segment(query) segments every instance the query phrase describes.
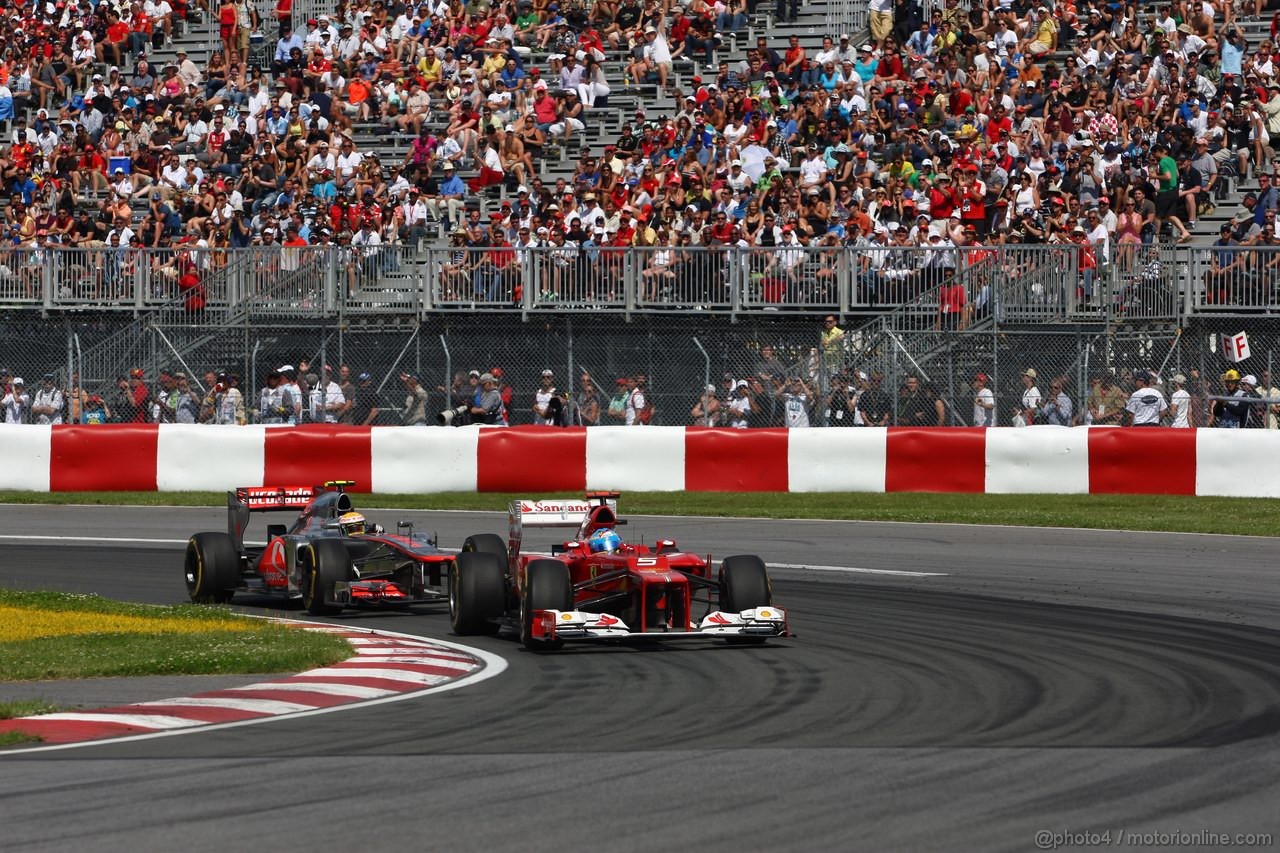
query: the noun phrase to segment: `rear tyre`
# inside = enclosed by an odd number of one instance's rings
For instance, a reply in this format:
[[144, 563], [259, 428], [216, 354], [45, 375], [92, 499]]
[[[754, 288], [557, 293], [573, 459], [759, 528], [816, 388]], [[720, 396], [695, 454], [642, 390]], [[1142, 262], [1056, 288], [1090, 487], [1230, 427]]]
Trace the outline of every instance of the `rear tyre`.
[[471, 552], [496, 555], [506, 564], [508, 557], [507, 543], [499, 535], [488, 533], [484, 534], [477, 534], [467, 537], [462, 548], [463, 553]]
[[328, 616], [340, 613], [344, 607], [340, 604], [334, 603], [336, 583], [349, 581], [353, 573], [349, 554], [342, 542], [336, 539], [320, 539], [311, 543], [302, 552], [303, 571], [302, 580], [303, 606], [310, 614], [318, 616]]
[[449, 584], [449, 604], [451, 623], [454, 633], [463, 636], [496, 633], [499, 627], [498, 621], [506, 612], [506, 565], [500, 558], [490, 553], [464, 550], [457, 557], [450, 571]]
[[532, 635], [533, 612], [540, 610], [571, 610], [573, 605], [573, 592], [568, 566], [559, 560], [542, 559], [531, 561], [526, 568], [525, 583], [520, 612], [521, 638], [525, 647], [535, 651], [556, 651], [565, 644], [560, 640], [547, 641], [534, 639]]
[[240, 559], [232, 537], [226, 533], [205, 532], [196, 534], [190, 540], [185, 553], [184, 566], [185, 581], [190, 598], [193, 602], [222, 604], [230, 601], [239, 582]]
[[[720, 572], [720, 606], [723, 611], [735, 613], [771, 604], [771, 587], [765, 563], [758, 557], [753, 555], [737, 555], [724, 559]], [[751, 645], [763, 643], [764, 637], [731, 637], [726, 639], [732, 644]]]

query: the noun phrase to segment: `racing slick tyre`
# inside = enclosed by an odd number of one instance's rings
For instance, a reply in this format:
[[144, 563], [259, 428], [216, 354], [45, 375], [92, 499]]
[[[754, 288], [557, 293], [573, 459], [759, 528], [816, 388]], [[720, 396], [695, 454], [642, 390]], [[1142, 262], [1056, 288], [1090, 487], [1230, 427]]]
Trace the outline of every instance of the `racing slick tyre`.
[[531, 561], [526, 568], [525, 585], [520, 611], [521, 640], [526, 648], [537, 651], [556, 651], [564, 645], [562, 640], [549, 641], [534, 639], [532, 635], [533, 612], [540, 610], [571, 610], [573, 606], [573, 591], [568, 566], [557, 560], [541, 559]]
[[492, 553], [463, 551], [457, 557], [451, 569], [449, 579], [449, 606], [451, 623], [454, 633], [461, 636], [497, 633], [500, 619], [506, 612], [506, 564]]
[[302, 589], [303, 605], [308, 612], [317, 616], [334, 615], [342, 611], [343, 605], [333, 602], [335, 583], [350, 581], [352, 570], [350, 556], [342, 542], [336, 539], [318, 539], [302, 551]]
[[184, 565], [185, 581], [191, 601], [199, 603], [226, 603], [231, 600], [238, 582], [240, 560], [232, 537], [225, 533], [213, 532], [196, 533], [190, 540], [186, 550]]
[[[771, 588], [765, 563], [758, 557], [753, 555], [738, 555], [725, 558], [720, 571], [720, 606], [723, 611], [735, 613], [771, 604]], [[763, 637], [732, 637], [727, 639], [732, 644], [757, 644], [765, 642]]]
[[505, 564], [508, 558], [508, 551], [506, 543], [501, 536], [494, 534], [475, 534], [466, 538], [462, 548], [462, 552], [473, 552], [497, 555]]

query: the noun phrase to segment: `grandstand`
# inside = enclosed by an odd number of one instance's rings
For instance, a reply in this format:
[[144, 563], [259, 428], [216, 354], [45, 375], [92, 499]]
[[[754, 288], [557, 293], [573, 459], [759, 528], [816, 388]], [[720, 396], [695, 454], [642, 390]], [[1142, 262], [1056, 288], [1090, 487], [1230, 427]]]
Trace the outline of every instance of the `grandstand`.
[[[424, 6], [362, 2], [338, 8], [284, 0], [303, 50], [291, 58], [273, 6], [257, 8], [257, 26], [239, 27], [244, 7], [149, 1], [137, 10], [69, 3], [17, 12], [4, 25], [34, 60], [6, 62], [0, 118], [11, 112], [4, 155], [11, 245], [0, 258], [0, 304], [15, 328], [55, 317], [81, 330], [99, 383], [137, 363], [183, 359], [253, 368], [251, 329], [416, 329], [443, 316], [489, 315], [496, 326], [599, 312], [662, 330], [671, 316], [747, 318], [802, 331], [813, 314], [831, 312], [853, 330], [847, 360], [924, 367], [1004, 325], [1088, 334], [1117, 327], [1158, 339], [1198, 316], [1276, 311], [1273, 153], [1261, 130], [1280, 118], [1280, 89], [1268, 49], [1277, 24], [1237, 17], [1236, 9], [1087, 4], [1022, 5], [809, 3], [519, 2]], [[995, 356], [995, 345], [965, 346], [964, 368]], [[277, 198], [247, 178], [293, 179]], [[1154, 226], [1131, 218], [1126, 201], [1156, 209]], [[140, 362], [137, 343], [153, 332], [165, 338]], [[441, 60], [414, 66], [418, 38]], [[67, 59], [41, 52], [63, 37]], [[250, 137], [219, 136], [243, 123]], [[1224, 43], [1238, 28], [1243, 47]], [[1199, 205], [1183, 196], [1200, 185]]]

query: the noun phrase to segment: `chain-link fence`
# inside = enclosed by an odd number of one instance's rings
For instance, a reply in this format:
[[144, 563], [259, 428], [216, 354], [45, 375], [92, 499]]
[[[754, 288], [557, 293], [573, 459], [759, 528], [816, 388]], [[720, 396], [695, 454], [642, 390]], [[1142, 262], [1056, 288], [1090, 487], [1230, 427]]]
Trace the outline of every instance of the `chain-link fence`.
[[[998, 322], [998, 310], [956, 321], [938, 317], [935, 294], [860, 326], [809, 314], [737, 321], [685, 314], [634, 317], [629, 323], [616, 315], [540, 316], [528, 322], [509, 314], [452, 314], [424, 319], [412, 316], [236, 317], [218, 325], [148, 317], [126, 322], [112, 317], [33, 321], [19, 314], [1, 319], [8, 420], [37, 421], [39, 417], [10, 392], [17, 376], [33, 397], [46, 373], [65, 398], [64, 418], [84, 420], [77, 396], [99, 395], [114, 420], [142, 418], [217, 420], [205, 401], [223, 373], [241, 389], [247, 423], [263, 419], [256, 405], [271, 370], [294, 366], [301, 392], [299, 419], [395, 425], [416, 419], [434, 423], [436, 413], [474, 395], [478, 374], [492, 371], [502, 382], [510, 424], [533, 424], [543, 370], [551, 371], [550, 386], [567, 395], [564, 421], [585, 425], [618, 423], [640, 376], [653, 424], [752, 426], [941, 425], [1116, 422], [1139, 373], [1155, 373], [1169, 399], [1178, 374], [1195, 401], [1189, 424], [1208, 423], [1208, 397], [1224, 390], [1220, 377], [1229, 367], [1254, 377], [1265, 396], [1280, 357], [1280, 324], [1265, 317], [1196, 317], [1185, 325]], [[314, 412], [312, 389], [327, 389], [331, 380], [352, 403], [327, 417], [325, 399]], [[182, 416], [150, 407], [185, 387], [195, 399]], [[1249, 357], [1237, 364], [1223, 351], [1222, 336], [1248, 335]], [[141, 412], [131, 403], [139, 385], [146, 387], [149, 407]], [[416, 407], [416, 384], [427, 393], [425, 407]], [[978, 406], [986, 388], [992, 409]]]

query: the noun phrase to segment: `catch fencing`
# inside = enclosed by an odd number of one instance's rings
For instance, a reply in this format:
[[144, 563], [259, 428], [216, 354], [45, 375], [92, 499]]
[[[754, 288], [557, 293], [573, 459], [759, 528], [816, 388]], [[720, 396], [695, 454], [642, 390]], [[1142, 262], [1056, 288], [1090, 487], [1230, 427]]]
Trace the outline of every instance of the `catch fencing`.
[[[1191, 425], [1208, 424], [1208, 396], [1226, 390], [1219, 377], [1230, 367], [1257, 377], [1259, 390], [1270, 389], [1280, 353], [1280, 327], [1267, 319], [1197, 318], [1186, 326], [1078, 324], [1060, 327], [998, 322], [994, 315], [958, 329], [934, 329], [934, 314], [904, 312], [842, 329], [843, 334], [829, 337], [821, 316], [754, 318], [735, 323], [688, 315], [638, 316], [629, 323], [614, 315], [548, 316], [527, 322], [508, 314], [462, 314], [393, 321], [335, 315], [327, 320], [243, 318], [230, 326], [135, 321], [123, 326], [109, 318], [0, 323], [5, 345], [1, 368], [24, 379], [32, 395], [47, 372], [59, 388], [101, 395], [118, 419], [125, 417], [134, 369], [158, 397], [167, 375], [185, 374], [188, 387], [203, 400], [222, 371], [234, 375], [249, 402], [256, 399], [269, 371], [290, 364], [313, 386], [324, 380], [326, 364], [346, 397], [358, 386], [361, 400], [376, 408], [370, 424], [403, 424], [410, 391], [407, 373], [428, 392], [428, 415], [475, 395], [470, 373], [496, 371], [511, 390], [510, 423], [531, 424], [543, 370], [551, 370], [551, 387], [567, 392], [574, 423], [616, 425], [633, 379], [643, 375], [654, 424], [727, 426], [968, 425], [974, 423], [975, 378], [982, 373], [995, 402], [994, 424], [1007, 427], [1026, 419], [1024, 371], [1037, 372], [1028, 384], [1046, 398], [1056, 383], [1070, 402], [1069, 424], [1114, 424], [1139, 372], [1155, 372], [1167, 398], [1174, 394], [1173, 377], [1180, 374], [1194, 399]], [[1231, 362], [1223, 350], [1222, 336], [1247, 333], [1252, 355], [1242, 363]], [[341, 422], [365, 422], [372, 412], [366, 408], [342, 412]], [[1114, 387], [1100, 400], [1095, 381], [1105, 376]], [[1046, 423], [1047, 413], [1034, 412], [1031, 422]], [[21, 420], [37, 420], [28, 410]]]
[[[1233, 364], [1269, 388], [1280, 337], [1263, 289], [1227, 289], [1228, 302], [1178, 283], [1208, 279], [1218, 249], [1140, 248], [1098, 271], [1077, 245], [1050, 245], [934, 249], [875, 245], [856, 252], [834, 247], [776, 249], [516, 250], [297, 247], [225, 252], [196, 249], [112, 255], [109, 250], [47, 250], [39, 258], [11, 251], [0, 274], [0, 302], [67, 308], [40, 319], [34, 311], [9, 310], [0, 318], [5, 344], [1, 364], [29, 381], [51, 373], [58, 387], [101, 395], [121, 418], [136, 370], [152, 389], [181, 372], [194, 395], [206, 396], [223, 371], [237, 378], [251, 404], [271, 369], [294, 365], [304, 384], [327, 383], [325, 365], [348, 396], [359, 386], [362, 405], [341, 413], [347, 422], [402, 423], [414, 382], [426, 390], [431, 415], [473, 394], [470, 375], [498, 368], [511, 392], [510, 423], [531, 423], [542, 370], [549, 370], [574, 423], [617, 423], [622, 380], [643, 376], [653, 424], [671, 425], [972, 425], [978, 374], [995, 399], [995, 424], [1043, 423], [1049, 415], [1023, 403], [1029, 368], [1042, 399], [1057, 386], [1070, 403], [1069, 423], [1113, 423], [1139, 372], [1156, 372], [1168, 397], [1173, 375], [1182, 374], [1195, 399], [1192, 426], [1209, 422], [1208, 396], [1224, 390], [1218, 377]], [[1223, 353], [1222, 336], [1247, 332], [1252, 355], [1238, 366]], [[1094, 382], [1104, 376], [1115, 385], [1100, 405]], [[1267, 270], [1270, 254], [1254, 251], [1250, 265]]]

